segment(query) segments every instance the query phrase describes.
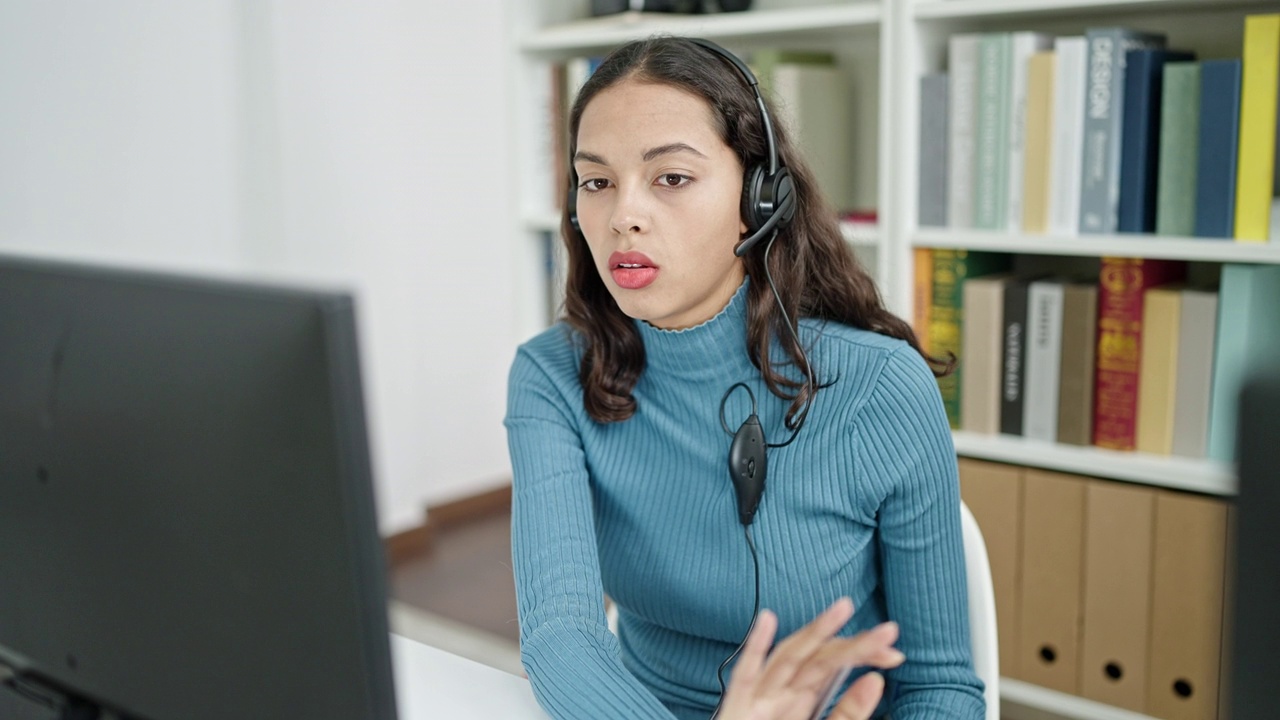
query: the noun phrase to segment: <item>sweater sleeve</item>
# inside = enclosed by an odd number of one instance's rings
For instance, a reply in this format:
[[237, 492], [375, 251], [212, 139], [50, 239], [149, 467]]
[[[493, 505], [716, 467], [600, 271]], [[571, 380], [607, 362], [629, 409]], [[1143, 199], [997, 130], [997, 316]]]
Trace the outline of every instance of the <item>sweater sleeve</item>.
[[650, 719], [675, 718], [622, 663], [619, 640], [607, 629], [594, 520], [594, 507], [583, 446], [568, 399], [526, 350], [520, 350], [510, 372], [506, 426], [514, 476], [512, 508], [513, 560], [519, 615], [522, 660], [538, 702], [555, 719]]
[[971, 655], [965, 565], [959, 509], [959, 483], [955, 452], [936, 381], [921, 357], [905, 345], [889, 356], [873, 394], [859, 412], [859, 476], [869, 480], [880, 503], [877, 516], [884, 590], [888, 616], [901, 626], [899, 646], [908, 660], [887, 674], [886, 698], [894, 720], [982, 720], [985, 714], [983, 684], [975, 674]]

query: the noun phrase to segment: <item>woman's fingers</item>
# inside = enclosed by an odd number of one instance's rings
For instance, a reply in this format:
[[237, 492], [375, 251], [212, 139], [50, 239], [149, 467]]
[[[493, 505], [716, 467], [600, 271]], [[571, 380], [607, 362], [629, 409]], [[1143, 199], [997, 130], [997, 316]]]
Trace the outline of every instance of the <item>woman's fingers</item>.
[[878, 673], [873, 672], [865, 675], [852, 684], [842, 697], [828, 717], [828, 720], [867, 720], [878, 705], [882, 696], [884, 687], [884, 678]]
[[841, 668], [870, 666], [885, 669], [896, 667], [905, 660], [905, 656], [892, 646], [898, 636], [897, 623], [887, 622], [851, 637], [830, 639], [799, 668], [791, 681], [794, 687], [824, 690], [831, 677]]
[[777, 645], [770, 657], [760, 682], [762, 688], [775, 689], [789, 685], [800, 667], [838, 631], [846, 624], [853, 614], [853, 603], [847, 598], [840, 598], [825, 611], [803, 628], [789, 636]]
[[721, 709], [721, 717], [730, 720], [754, 717], [769, 717], [759, 714], [757, 704], [757, 685], [776, 631], [777, 619], [775, 614], [767, 610], [762, 610], [753, 629], [746, 639], [741, 653], [731, 673], [730, 680], [725, 692]]

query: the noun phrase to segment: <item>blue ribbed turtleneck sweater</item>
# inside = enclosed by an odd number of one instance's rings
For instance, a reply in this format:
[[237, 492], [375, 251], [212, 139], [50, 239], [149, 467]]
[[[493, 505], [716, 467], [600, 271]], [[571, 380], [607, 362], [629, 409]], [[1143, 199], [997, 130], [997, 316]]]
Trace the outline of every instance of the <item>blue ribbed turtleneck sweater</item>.
[[[638, 320], [647, 366], [634, 390], [637, 412], [623, 423], [599, 424], [587, 416], [578, 375], [580, 344], [565, 324], [556, 325], [520, 347], [511, 370], [506, 424], [513, 467], [513, 552], [523, 660], [537, 698], [552, 718], [610, 719], [707, 718], [719, 697], [716, 669], [741, 640], [753, 613], [753, 566], [738, 515], [726, 464], [730, 442], [719, 417], [722, 396], [737, 381], [752, 387], [768, 442], [783, 442], [786, 402], [769, 393], [746, 351], [746, 284], [716, 317], [691, 329], [664, 332]], [[892, 712], [894, 720], [982, 718], [982, 685], [973, 672], [970, 655], [956, 460], [937, 385], [921, 357], [903, 341], [841, 325], [804, 320], [800, 332], [821, 382], [835, 382], [818, 392], [806, 424], [793, 445], [769, 450], [767, 487], [751, 530], [760, 556], [761, 605], [778, 613], [780, 638], [800, 628], [842, 595], [852, 597], [857, 611], [842, 634], [854, 634], [889, 619], [899, 622], [906, 663], [890, 672], [880, 712]], [[726, 423], [735, 430], [751, 410], [746, 394], [738, 390], [726, 405]], [[619, 635], [608, 631], [602, 596], [606, 592], [620, 607]]]

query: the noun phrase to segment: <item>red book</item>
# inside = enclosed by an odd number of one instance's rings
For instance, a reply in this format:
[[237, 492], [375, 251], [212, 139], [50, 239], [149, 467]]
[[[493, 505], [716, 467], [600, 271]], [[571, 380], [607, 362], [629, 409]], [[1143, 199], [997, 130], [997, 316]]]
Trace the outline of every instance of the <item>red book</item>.
[[1186, 274], [1186, 263], [1181, 261], [1103, 257], [1101, 261], [1098, 297], [1097, 352], [1094, 421], [1094, 445], [1119, 450], [1135, 449], [1139, 375], [1142, 343], [1143, 294], [1150, 288], [1184, 279]]

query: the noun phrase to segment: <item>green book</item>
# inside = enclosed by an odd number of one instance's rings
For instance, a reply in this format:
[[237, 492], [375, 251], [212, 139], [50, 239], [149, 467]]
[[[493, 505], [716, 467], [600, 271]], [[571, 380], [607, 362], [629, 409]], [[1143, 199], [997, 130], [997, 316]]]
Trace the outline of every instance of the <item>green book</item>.
[[1160, 130], [1158, 169], [1156, 234], [1191, 237], [1195, 234], [1195, 213], [1197, 186], [1201, 76], [1201, 64], [1197, 62], [1167, 62], [1164, 67], [1164, 80]]
[[1007, 222], [1010, 140], [1010, 124], [1012, 35], [1008, 33], [984, 34], [979, 41], [974, 166], [974, 228], [990, 230], [1004, 230]]
[[1009, 255], [946, 249], [936, 249], [932, 251], [933, 267], [932, 294], [928, 334], [929, 354], [945, 358], [948, 352], [954, 353], [959, 360], [955, 373], [937, 380], [950, 426], [954, 429], [960, 429], [961, 411], [960, 377], [963, 370], [962, 335], [964, 310], [963, 305], [963, 284], [967, 279], [1003, 271], [1009, 268]]
[[1280, 325], [1275, 318], [1275, 312], [1280, 306], [1280, 266], [1229, 264], [1222, 267], [1217, 324], [1217, 346], [1214, 359], [1211, 405], [1210, 409], [1208, 457], [1228, 463], [1234, 459], [1238, 396], [1245, 380], [1261, 368], [1274, 366], [1275, 359], [1280, 353]]

